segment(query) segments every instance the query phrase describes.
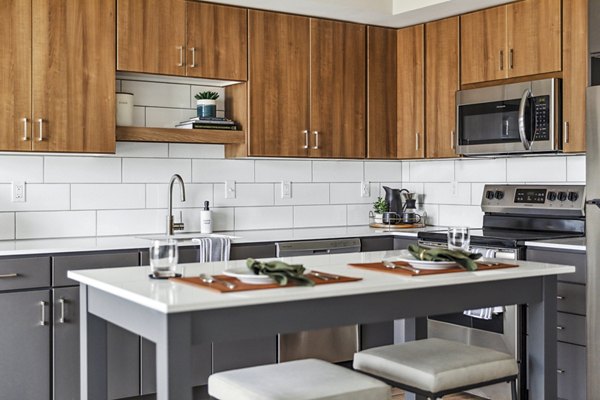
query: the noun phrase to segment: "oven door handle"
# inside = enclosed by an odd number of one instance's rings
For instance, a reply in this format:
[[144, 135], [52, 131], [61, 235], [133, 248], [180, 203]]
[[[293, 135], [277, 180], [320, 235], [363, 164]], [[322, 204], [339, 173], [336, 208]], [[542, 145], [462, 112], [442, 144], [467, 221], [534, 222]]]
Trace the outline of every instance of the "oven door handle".
[[518, 126], [520, 139], [526, 151], [530, 151], [532, 143], [527, 139], [525, 122], [525, 109], [527, 105], [527, 101], [531, 96], [531, 89], [526, 89], [523, 93], [520, 103], [519, 107], [518, 120]]

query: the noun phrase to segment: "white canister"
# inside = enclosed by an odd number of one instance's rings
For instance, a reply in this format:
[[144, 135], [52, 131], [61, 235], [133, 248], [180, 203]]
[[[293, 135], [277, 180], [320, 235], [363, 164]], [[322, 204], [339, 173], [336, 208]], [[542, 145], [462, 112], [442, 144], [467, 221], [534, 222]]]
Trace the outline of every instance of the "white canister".
[[134, 97], [133, 93], [117, 92], [116, 95], [116, 122], [117, 126], [133, 126], [133, 117]]

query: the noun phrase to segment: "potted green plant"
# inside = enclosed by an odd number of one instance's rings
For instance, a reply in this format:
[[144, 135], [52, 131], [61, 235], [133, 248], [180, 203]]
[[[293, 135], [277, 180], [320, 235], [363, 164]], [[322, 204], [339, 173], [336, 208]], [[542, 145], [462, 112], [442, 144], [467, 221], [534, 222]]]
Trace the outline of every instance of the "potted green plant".
[[374, 217], [374, 222], [377, 223], [383, 223], [383, 215], [384, 213], [389, 211], [389, 206], [385, 199], [381, 197], [378, 197], [376, 201], [373, 203]]
[[219, 94], [217, 92], [209, 91], [198, 92], [194, 97], [195, 97], [197, 101], [197, 114], [199, 118], [212, 118], [216, 117], [216, 101], [219, 97]]

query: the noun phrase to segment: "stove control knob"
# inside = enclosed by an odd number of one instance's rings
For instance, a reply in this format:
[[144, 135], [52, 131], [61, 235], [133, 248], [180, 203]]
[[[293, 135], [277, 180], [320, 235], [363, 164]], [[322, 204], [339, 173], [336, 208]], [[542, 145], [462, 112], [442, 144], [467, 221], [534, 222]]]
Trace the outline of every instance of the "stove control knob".
[[494, 191], [488, 190], [486, 193], [485, 197], [489, 200], [493, 200], [495, 195]]
[[495, 198], [498, 200], [502, 200], [504, 197], [504, 192], [500, 191], [496, 191], [495, 194]]
[[548, 192], [547, 195], [547, 199], [550, 201], [555, 201], [557, 198], [557, 193], [555, 192]]
[[559, 201], [563, 201], [567, 200], [567, 193], [565, 192], [558, 192], [558, 199]]
[[576, 192], [569, 192], [568, 195], [568, 200], [572, 202], [575, 202], [579, 197], [578, 193]]

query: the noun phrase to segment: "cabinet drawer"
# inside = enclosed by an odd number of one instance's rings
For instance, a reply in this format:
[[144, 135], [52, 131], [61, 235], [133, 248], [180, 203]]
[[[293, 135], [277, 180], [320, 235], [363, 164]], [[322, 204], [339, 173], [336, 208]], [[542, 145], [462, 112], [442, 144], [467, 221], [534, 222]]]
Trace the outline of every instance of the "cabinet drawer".
[[545, 249], [527, 248], [526, 255], [526, 259], [529, 261], [534, 261], [545, 262], [555, 264], [563, 264], [576, 266], [576, 273], [560, 275], [559, 274], [558, 279], [560, 281], [585, 284], [587, 279], [587, 260], [585, 252], [578, 252], [562, 250], [558, 251]]
[[566, 400], [586, 400], [586, 348], [564, 343], [557, 343], [557, 372], [558, 398]]
[[119, 267], [135, 266], [139, 265], [139, 253], [136, 251], [129, 251], [127, 252], [101, 252], [85, 254], [57, 256], [52, 257], [53, 279], [53, 286], [61, 286], [78, 285], [78, 282], [72, 280], [67, 278], [67, 271], [72, 270], [104, 268]]
[[586, 315], [586, 286], [584, 285], [561, 282], [559, 282], [557, 286], [557, 310], [560, 311], [583, 315]]
[[566, 342], [586, 346], [586, 318], [583, 316], [568, 314], [559, 312], [557, 315], [557, 341]]
[[30, 258], [0, 259], [0, 291], [50, 286], [50, 257], [32, 257]]

